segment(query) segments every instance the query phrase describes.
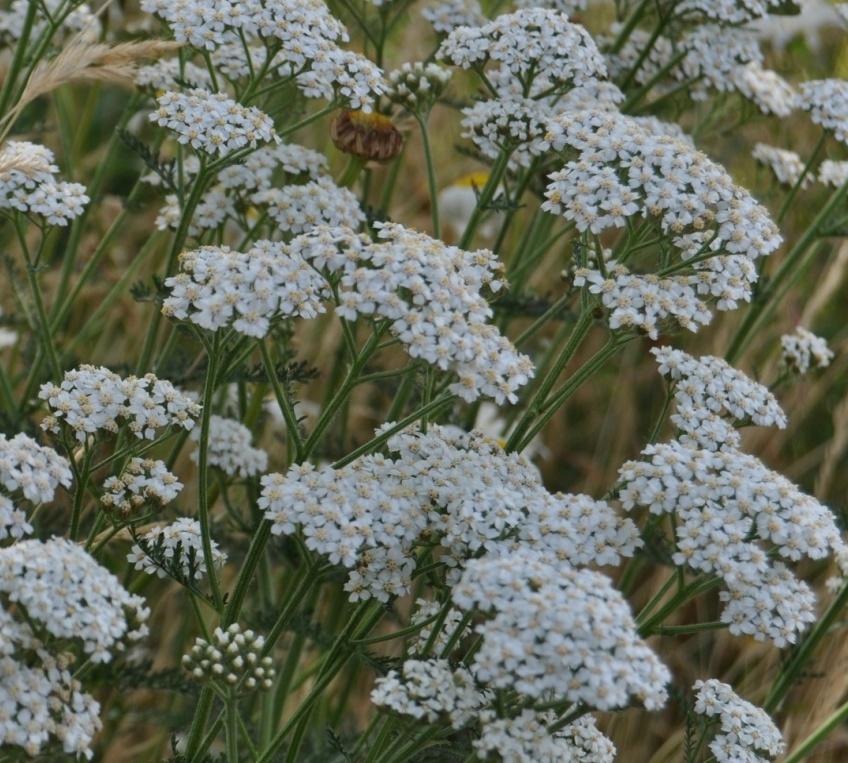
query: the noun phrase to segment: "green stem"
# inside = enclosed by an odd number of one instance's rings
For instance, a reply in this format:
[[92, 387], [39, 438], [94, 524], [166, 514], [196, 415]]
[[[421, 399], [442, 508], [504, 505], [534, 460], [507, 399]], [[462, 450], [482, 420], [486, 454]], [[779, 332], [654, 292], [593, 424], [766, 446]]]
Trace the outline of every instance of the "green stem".
[[809, 173], [823, 146], [826, 138], [826, 133], [823, 129], [821, 134], [808, 161], [806, 163], [801, 173], [793, 185], [783, 203], [778, 214], [776, 222], [780, 225], [788, 212], [791, 205]]
[[198, 448], [198, 517], [201, 528], [203, 555], [213, 600], [218, 610], [222, 609], [223, 601], [215, 568], [211, 540], [208, 469], [209, 433], [220, 348], [220, 336], [215, 332], [209, 352], [209, 359], [204, 384], [201, 420]]
[[476, 206], [459, 243], [459, 248], [466, 249], [472, 241], [477, 228], [495, 194], [508, 165], [509, 157], [509, 151], [502, 150], [498, 156], [490, 172], [488, 179], [481, 192]]
[[5, 118], [7, 109], [17, 80], [17, 76], [21, 69], [25, 56], [39, 3], [32, 0], [27, 5], [27, 9], [20, 35], [15, 48], [15, 52], [9, 69], [5, 74], [3, 88], [0, 94], [0, 118]]
[[842, 725], [848, 717], [848, 701], [835, 711], [817, 728], [784, 759], [783, 763], [800, 763], [805, 760], [811, 751], [828, 737], [830, 733]]
[[278, 404], [282, 412], [286, 424], [287, 434], [292, 445], [293, 454], [289, 453], [289, 461], [300, 463], [303, 459], [303, 442], [300, 434], [299, 425], [293, 404], [289, 399], [287, 391], [277, 377], [276, 369], [265, 341], [260, 339], [257, 343], [259, 347], [266, 373], [271, 383]]
[[239, 735], [238, 710], [238, 704], [236, 696], [231, 690], [225, 704], [226, 722], [225, 733], [227, 756], [228, 763], [239, 763], [238, 742]]
[[748, 344], [755, 331], [770, 314], [775, 305], [771, 303], [787, 279], [792, 275], [804, 254], [817, 237], [821, 227], [833, 211], [844, 199], [848, 191], [848, 180], [841, 187], [834, 191], [827, 203], [822, 207], [811, 224], [790, 250], [763, 292], [756, 296], [736, 334], [726, 355], [726, 361], [733, 363], [738, 359]]
[[437, 239], [441, 237], [438, 204], [438, 192], [435, 174], [435, 170], [427, 128], [425, 121], [418, 113], [415, 113], [415, 118], [420, 128], [423, 148], [427, 171], [428, 185], [430, 198], [431, 214], [433, 232], [433, 236]]
[[766, 700], [762, 707], [769, 713], [776, 711], [785, 695], [793, 685], [824, 636], [828, 633], [836, 620], [842, 616], [844, 608], [848, 602], [848, 584], [845, 584], [839, 593], [834, 599], [824, 614], [795, 649], [790, 659], [785, 663]]
[[592, 316], [590, 311], [584, 309], [572, 330], [562, 351], [528, 402], [525, 412], [516, 425], [506, 444], [506, 450], [511, 451], [516, 449], [534, 418], [541, 412], [545, 405], [549, 394], [560, 375], [574, 355], [591, 328]]

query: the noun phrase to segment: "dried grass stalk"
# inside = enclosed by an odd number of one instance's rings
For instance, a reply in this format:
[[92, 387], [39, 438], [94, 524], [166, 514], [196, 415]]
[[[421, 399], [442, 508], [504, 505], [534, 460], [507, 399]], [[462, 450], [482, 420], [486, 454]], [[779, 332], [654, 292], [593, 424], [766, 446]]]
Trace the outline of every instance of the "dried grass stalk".
[[4, 117], [0, 123], [8, 127], [28, 104], [37, 98], [69, 83], [100, 81], [132, 86], [138, 62], [145, 59], [152, 59], [173, 51], [182, 46], [179, 42], [158, 40], [145, 40], [122, 43], [115, 45], [90, 41], [85, 34], [78, 34], [71, 41], [54, 59], [40, 62], [35, 68], [14, 108]]

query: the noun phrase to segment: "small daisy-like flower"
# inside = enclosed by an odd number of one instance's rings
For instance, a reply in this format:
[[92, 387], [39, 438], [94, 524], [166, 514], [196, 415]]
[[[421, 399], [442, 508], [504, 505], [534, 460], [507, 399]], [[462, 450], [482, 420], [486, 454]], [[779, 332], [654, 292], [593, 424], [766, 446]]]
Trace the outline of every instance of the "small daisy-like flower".
[[304, 258], [282, 242], [260, 241], [244, 254], [226, 247], [206, 246], [180, 255], [180, 272], [164, 281], [169, 293], [162, 306], [163, 315], [187, 321], [211, 331], [231, 325], [241, 334], [263, 338], [276, 318], [298, 316], [309, 319], [325, 311], [322, 301], [330, 295], [324, 278], [312, 268]]

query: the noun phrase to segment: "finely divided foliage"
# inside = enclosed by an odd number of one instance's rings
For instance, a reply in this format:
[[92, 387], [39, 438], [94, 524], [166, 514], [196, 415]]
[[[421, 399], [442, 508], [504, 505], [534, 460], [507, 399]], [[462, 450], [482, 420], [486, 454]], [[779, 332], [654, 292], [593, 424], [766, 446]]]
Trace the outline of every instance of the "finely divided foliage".
[[[846, 256], [826, 257], [848, 230], [848, 87], [828, 55], [802, 67], [765, 41], [771, 16], [794, 8], [771, 0], [517, 0], [513, 2], [368, 0], [142, 0], [118, 10], [69, 0], [13, 1], [0, 11], [0, 223], [4, 244], [0, 333], [0, 760], [240, 761], [592, 763], [680, 758], [688, 763], [798, 763], [848, 719], [842, 684], [810, 714], [804, 692], [819, 693], [821, 641], [844, 634], [848, 560], [841, 515], [827, 506], [845, 493], [846, 412], [843, 356], [812, 328], [839, 341], [836, 299]], [[809, 300], [803, 286], [809, 272], [822, 279]]]

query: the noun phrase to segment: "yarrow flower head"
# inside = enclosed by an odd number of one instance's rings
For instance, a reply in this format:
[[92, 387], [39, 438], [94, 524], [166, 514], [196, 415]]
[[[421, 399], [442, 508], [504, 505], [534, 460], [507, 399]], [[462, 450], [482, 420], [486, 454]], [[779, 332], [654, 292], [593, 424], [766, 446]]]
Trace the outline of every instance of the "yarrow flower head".
[[765, 711], [738, 696], [729, 685], [714, 679], [696, 681], [693, 687], [696, 694], [695, 713], [710, 718], [718, 718], [720, 729], [708, 746], [718, 763], [737, 763], [742, 760], [751, 763], [765, 763], [781, 755], [786, 748], [779, 730]]
[[141, 377], [130, 376], [125, 379], [102, 367], [84, 365], [65, 373], [61, 386], [50, 383], [42, 385], [38, 396], [46, 402], [52, 413], [41, 422], [44, 429], [58, 434], [65, 425], [72, 430], [79, 441], [84, 442], [88, 436], [102, 430], [115, 433], [125, 424], [137, 438], [154, 439], [158, 430], [170, 426], [191, 430], [202, 409], [192, 398], [181, 392], [168, 381], [159, 379], [151, 373]]
[[319, 226], [338, 226], [345, 225], [355, 228], [366, 219], [355, 194], [348, 189], [337, 186], [330, 178], [322, 177], [304, 184], [294, 184], [279, 188], [273, 188], [256, 193], [253, 198], [254, 203], [265, 206], [269, 215], [276, 222], [278, 230], [289, 233], [298, 234], [307, 232]]
[[432, 5], [428, 5], [421, 10], [422, 17], [429, 22], [438, 34], [447, 34], [460, 27], [467, 26], [480, 26], [487, 20], [483, 13], [478, 0], [446, 0]]
[[[210, 418], [208, 444], [208, 463], [220, 469], [227, 475], [245, 478], [258, 474], [267, 468], [268, 455], [263, 449], [251, 447], [252, 434], [250, 430], [237, 420], [214, 415]], [[195, 429], [190, 436], [195, 442], [199, 441], [199, 430]], [[191, 458], [197, 463], [199, 451], [193, 451]]]
[[546, 104], [539, 101], [518, 96], [511, 96], [503, 99], [481, 100], [463, 110], [462, 124], [464, 129], [464, 137], [470, 138], [483, 155], [491, 159], [496, 159], [502, 150], [510, 151], [513, 165], [528, 167], [533, 159], [544, 154], [548, 148], [545, 138], [550, 111]]
[[[206, 574], [207, 569], [203, 552], [203, 543], [199, 521], [189, 518], [179, 518], [171, 524], [160, 528], [154, 528], [138, 538], [126, 560], [134, 564], [135, 570], [142, 570], [148, 574], [154, 574], [161, 578], [174, 573], [185, 580], [200, 579]], [[227, 554], [220, 550], [216, 541], [210, 540], [214, 566], [223, 566], [227, 558]]]
[[370, 698], [375, 705], [387, 708], [397, 713], [428, 721], [432, 723], [443, 717], [449, 719], [454, 728], [461, 728], [474, 718], [487, 700], [487, 696], [476, 687], [471, 673], [463, 666], [453, 670], [446, 659], [406, 660], [400, 671], [393, 670], [377, 680]]
[[[779, 182], [785, 185], [792, 186], [799, 181], [804, 170], [804, 163], [796, 152], [786, 150], [760, 143], [756, 143], [752, 152], [752, 157], [757, 161], [769, 167]], [[804, 186], [809, 185], [812, 180], [809, 174], [803, 181]]]
[[250, 630], [243, 630], [238, 623], [233, 623], [226, 628], [216, 627], [209, 641], [199, 637], [189, 653], [183, 656], [182, 664], [197, 681], [213, 681], [229, 691], [250, 691], [258, 688], [265, 689], [271, 688], [275, 674], [271, 656], [262, 656], [265, 641], [263, 637]]
[[142, 88], [148, 88], [156, 93], [163, 91], [173, 91], [177, 89], [180, 83], [189, 83], [196, 89], [208, 90], [212, 85], [208, 70], [189, 61], [181, 62], [179, 58], [162, 59], [138, 68], [135, 78], [136, 85]]
[[79, 184], [57, 181], [54, 176], [58, 171], [52, 151], [43, 146], [25, 141], [7, 141], [0, 149], [0, 209], [11, 209], [44, 217], [49, 225], [65, 226], [83, 212], [83, 208], [89, 201], [85, 187]]
[[798, 326], [794, 333], [783, 335], [780, 340], [782, 351], [782, 362], [785, 367], [798, 374], [806, 374], [811, 368], [822, 369], [829, 366], [834, 357], [834, 353], [828, 346], [826, 340], [814, 334], [803, 327]]
[[799, 108], [809, 112], [811, 120], [833, 134], [837, 141], [848, 145], [848, 81], [840, 79], [824, 79], [804, 82], [800, 86]]
[[734, 427], [750, 423], [762, 426], [787, 427], [787, 418], [773, 394], [764, 386], [752, 380], [720, 358], [712, 356], [693, 357], [668, 345], [650, 350], [659, 364], [660, 373], [672, 380], [676, 410], [671, 419], [686, 436], [685, 441], [710, 449], [725, 447], [735, 448], [740, 446], [741, 441]]
[[623, 264], [613, 263], [605, 268], [606, 273], [588, 268], [577, 268], [574, 272], [574, 286], [587, 286], [589, 292], [599, 295], [602, 303], [610, 312], [608, 319], [610, 329], [638, 328], [654, 339], [658, 337], [661, 324], [665, 321], [671, 321], [694, 332], [710, 322], [712, 316], [704, 301], [699, 298], [697, 292], [697, 280], [695, 276], [678, 275], [662, 278], [652, 274], [642, 275], [631, 273]]
[[481, 716], [481, 736], [473, 742], [475, 749], [484, 754], [493, 754], [504, 763], [535, 763], [539, 761], [573, 761], [581, 763], [614, 763], [617, 748], [597, 728], [595, 719], [591, 716], [584, 716], [556, 731], [548, 730], [556, 721], [555, 714], [524, 709], [514, 718], [500, 718], [493, 710], [485, 711]]
[[483, 641], [469, 668], [477, 681], [494, 688], [512, 689], [532, 698], [556, 697], [603, 711], [626, 706], [633, 698], [650, 710], [662, 707], [667, 699], [666, 685], [671, 681], [670, 673], [640, 638], [628, 604], [606, 576], [596, 572], [552, 564], [534, 550], [518, 549], [503, 555], [487, 556], [469, 561], [460, 581], [453, 589], [453, 600], [460, 609], [492, 614], [490, 618], [476, 627]]
[[24, 608], [29, 621], [56, 639], [66, 639], [77, 642], [93, 662], [102, 663], [111, 661], [113, 651], [123, 649], [127, 643], [138, 640], [147, 634], [145, 622], [149, 614], [143, 599], [124, 590], [117, 578], [99, 564], [79, 545], [67, 539], [53, 538], [47, 541], [23, 540], [0, 550], [0, 592], [8, 602]]
[[734, 309], [739, 301], [750, 299], [751, 286], [757, 279], [756, 259], [774, 251], [782, 241], [777, 228], [765, 210], [743, 189], [736, 186], [726, 171], [692, 146], [690, 142], [671, 133], [658, 131], [657, 122], [604, 110], [562, 113], [549, 124], [547, 139], [553, 149], [571, 155], [575, 150], [578, 156], [567, 161], [563, 169], [551, 174], [543, 209], [574, 221], [578, 230], [598, 234], [612, 228], [624, 228], [628, 220], [637, 216], [656, 221], [664, 237], [671, 235], [681, 261], [678, 271], [688, 259], [698, 258], [692, 266], [698, 293], [715, 300], [719, 310]]
[[151, 121], [176, 133], [178, 142], [211, 155], [227, 156], [245, 148], [255, 148], [261, 143], [279, 141], [271, 119], [257, 108], [243, 106], [222, 93], [212, 93], [199, 88], [185, 92], [166, 92], [157, 99], [158, 108], [149, 115]]
[[[720, 617], [734, 635], [750, 635], [761, 641], [769, 640], [779, 647], [795, 642], [798, 636], [815, 618], [815, 597], [807, 585], [796, 578], [782, 561], [770, 561], [774, 557], [795, 561], [805, 557], [820, 559], [844, 547], [832, 512], [752, 456], [730, 448], [714, 451], [674, 441], [644, 448], [641, 461], [631, 461], [621, 466], [619, 498], [626, 510], [639, 505], [658, 515], [675, 514], [676, 551], [672, 557], [675, 564], [720, 577], [726, 587], [719, 596], [726, 605]], [[769, 555], [760, 543], [773, 552]]]
[[212, 331], [231, 325], [240, 334], [260, 338], [267, 334], [273, 320], [279, 317], [295, 317], [312, 318], [325, 311], [322, 302], [330, 293], [323, 277], [295, 250], [281, 242], [260, 241], [244, 254], [223, 246], [206, 246], [179, 255], [180, 272], [164, 281], [169, 294], [163, 302], [162, 313], [169, 317], [189, 321], [202, 328]]
[[[0, 744], [6, 751], [17, 746], [30, 758], [38, 757], [45, 747], [56, 745], [71, 759], [93, 759], [92, 741], [102, 726], [99, 716], [101, 706], [92, 696], [84, 692], [81, 683], [72, 676], [72, 657], [68, 655], [53, 655], [45, 650], [27, 627], [16, 623], [0, 607], [0, 631], [4, 642], [0, 650], [0, 705], [3, 709], [3, 721], [0, 725]], [[14, 653], [16, 646], [25, 653], [18, 658]], [[16, 630], [14, 640], [10, 639], [11, 629]]]
[[109, 477], [103, 484], [103, 494], [100, 499], [106, 511], [117, 512], [125, 517], [143, 505], [152, 504], [161, 507], [173, 501], [182, 489], [183, 485], [176, 476], [169, 471], [164, 461], [134, 457], [124, 468], [120, 475]]
[[350, 321], [361, 315], [388, 319], [391, 330], [412, 356], [457, 373], [459, 379], [450, 389], [470, 402], [482, 395], [492, 397], [498, 402], [516, 400], [516, 390], [528, 381], [533, 372], [530, 359], [519, 353], [496, 327], [486, 322], [493, 313], [482, 292], [485, 288], [496, 294], [502, 287], [501, 266], [494, 254], [487, 250], [468, 252], [396, 224], [377, 223], [379, 241], [374, 242], [347, 229], [319, 228], [292, 241], [291, 248], [318, 269], [340, 275], [337, 313]]
[[818, 181], [837, 188], [848, 182], [848, 161], [823, 160], [819, 166]]
[[464, 26], [453, 30], [440, 46], [438, 54], [440, 58], [463, 68], [481, 68], [490, 65], [508, 72], [528, 89], [536, 77], [543, 78], [552, 89], [564, 90], [585, 84], [596, 79], [605, 79], [607, 71], [604, 59], [591, 36], [582, 26], [571, 22], [566, 14], [552, 9], [533, 7], [498, 16], [493, 20], [479, 26]]
[[386, 443], [392, 457], [367, 455], [340, 469], [307, 465], [292, 467], [288, 473], [263, 476], [260, 502], [274, 534], [291, 535], [301, 527], [307, 547], [352, 571], [345, 586], [354, 599], [376, 598], [383, 601], [406, 592], [414, 568], [413, 547], [425, 530], [439, 537], [444, 562], [457, 568], [457, 579], [466, 560], [481, 551], [507, 551], [516, 545], [534, 549], [565, 564], [616, 564], [622, 556], [630, 556], [640, 543], [634, 523], [620, 520], [606, 503], [585, 496], [551, 495], [542, 487], [537, 470], [519, 455], [506, 453], [495, 441], [478, 433], [469, 434], [450, 428], [431, 426], [426, 433], [412, 431], [394, 436]]
[[23, 497], [33, 503], [46, 503], [52, 501], [58, 486], [70, 487], [72, 475], [69, 462], [49, 447], [41, 446], [26, 434], [20, 433], [9, 439], [0, 432], [0, 483], [11, 495], [19, 491]]

